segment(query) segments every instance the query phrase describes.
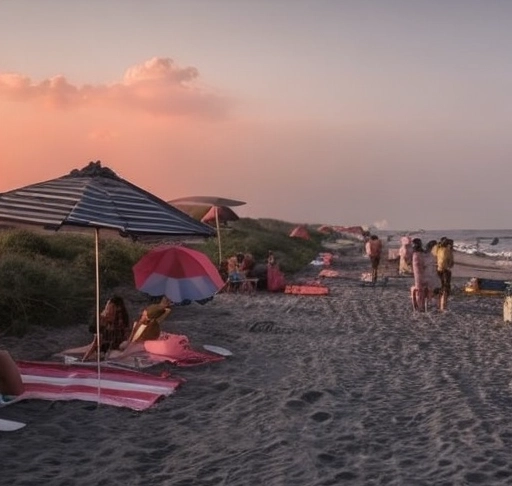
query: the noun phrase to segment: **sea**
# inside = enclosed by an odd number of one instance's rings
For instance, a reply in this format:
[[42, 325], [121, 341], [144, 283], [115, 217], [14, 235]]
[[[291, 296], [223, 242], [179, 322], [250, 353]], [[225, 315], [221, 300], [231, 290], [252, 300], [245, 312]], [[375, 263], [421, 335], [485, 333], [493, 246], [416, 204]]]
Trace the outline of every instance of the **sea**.
[[405, 235], [412, 237], [417, 237], [421, 239], [424, 245], [431, 240], [439, 241], [444, 235], [454, 241], [454, 248], [458, 251], [470, 254], [476, 254], [483, 255], [495, 258], [499, 260], [512, 260], [512, 229], [507, 230], [426, 230], [419, 229], [412, 231], [398, 231], [384, 230], [376, 231], [380, 238], [386, 238], [390, 247], [400, 247], [400, 238]]

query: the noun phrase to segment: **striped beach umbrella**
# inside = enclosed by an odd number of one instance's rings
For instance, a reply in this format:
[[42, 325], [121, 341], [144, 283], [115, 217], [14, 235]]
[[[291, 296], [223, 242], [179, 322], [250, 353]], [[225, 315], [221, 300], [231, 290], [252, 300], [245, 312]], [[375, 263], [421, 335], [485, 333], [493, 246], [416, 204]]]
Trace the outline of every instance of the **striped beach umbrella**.
[[82, 170], [73, 170], [68, 175], [44, 182], [36, 183], [25, 187], [0, 194], [0, 221], [7, 223], [39, 225], [47, 229], [58, 230], [65, 227], [73, 227], [117, 230], [120, 235], [135, 238], [146, 235], [165, 236], [215, 236], [215, 231], [210, 226], [203, 224], [148, 192], [119, 177], [110, 168], [102, 167], [100, 162], [91, 163]]
[[99, 231], [103, 229], [117, 231], [120, 235], [135, 238], [147, 235], [167, 237], [195, 236], [210, 237], [216, 234], [213, 228], [196, 220], [148, 192], [121, 178], [110, 169], [102, 166], [100, 161], [92, 162], [81, 170], [73, 170], [67, 175], [47, 181], [34, 184], [0, 194], [0, 222], [15, 226], [34, 225], [52, 230], [90, 228], [96, 232], [96, 299], [97, 329], [99, 337], [100, 294], [99, 273]]

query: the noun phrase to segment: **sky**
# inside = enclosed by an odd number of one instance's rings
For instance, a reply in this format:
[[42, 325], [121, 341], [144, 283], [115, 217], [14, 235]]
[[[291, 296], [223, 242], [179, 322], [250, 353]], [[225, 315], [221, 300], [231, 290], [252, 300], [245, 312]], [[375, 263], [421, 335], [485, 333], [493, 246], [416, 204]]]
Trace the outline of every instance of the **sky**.
[[512, 229], [512, 95], [512, 2], [505, 0], [74, 0], [0, 0], [0, 193], [60, 176], [98, 160], [126, 179], [167, 201], [186, 196], [211, 195], [246, 201], [235, 211], [242, 217], [278, 219], [303, 224], [372, 225], [384, 229]]

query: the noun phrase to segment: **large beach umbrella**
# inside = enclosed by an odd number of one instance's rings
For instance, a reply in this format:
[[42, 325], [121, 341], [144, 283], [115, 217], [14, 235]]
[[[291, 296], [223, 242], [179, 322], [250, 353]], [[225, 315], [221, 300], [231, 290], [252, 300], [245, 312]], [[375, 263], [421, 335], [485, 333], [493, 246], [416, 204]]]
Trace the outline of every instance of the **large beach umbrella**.
[[134, 265], [133, 270], [136, 288], [152, 296], [160, 296], [164, 295], [177, 304], [189, 303], [195, 301], [202, 303], [206, 300], [210, 299], [225, 285], [217, 269], [207, 255], [199, 251], [182, 246], [162, 245], [151, 250], [147, 253]]
[[209, 206], [213, 206], [215, 213], [215, 217], [217, 234], [219, 257], [219, 266], [222, 262], [221, 236], [220, 233], [219, 208], [224, 206], [229, 208], [244, 205], [247, 203], [242, 201], [215, 196], [189, 196], [167, 201], [171, 204], [184, 204]]
[[75, 169], [65, 176], [13, 190], [0, 194], [0, 221], [17, 226], [34, 225], [50, 230], [89, 228], [95, 231], [96, 273], [96, 314], [98, 337], [99, 335], [100, 294], [99, 271], [99, 229], [113, 230], [124, 236], [135, 238], [145, 235], [172, 237], [185, 236], [214, 236], [215, 232], [213, 228], [194, 219], [150, 193], [119, 177], [110, 169], [102, 166], [98, 160], [79, 170]]

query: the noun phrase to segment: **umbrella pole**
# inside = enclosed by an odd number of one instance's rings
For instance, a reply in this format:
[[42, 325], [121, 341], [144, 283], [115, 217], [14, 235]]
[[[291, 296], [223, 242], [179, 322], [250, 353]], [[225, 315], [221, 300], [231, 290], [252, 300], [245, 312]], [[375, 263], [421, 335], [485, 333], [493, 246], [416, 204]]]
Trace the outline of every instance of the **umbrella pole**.
[[218, 241], [219, 261], [219, 267], [222, 263], [222, 259], [221, 242], [220, 228], [218, 212], [218, 206], [215, 206], [215, 212], [216, 224]]
[[101, 347], [100, 326], [100, 284], [99, 261], [99, 228], [95, 228], [95, 261], [96, 267], [95, 271], [96, 277], [96, 339], [97, 369], [97, 374], [98, 384], [97, 389], [98, 399], [98, 407], [100, 403], [101, 385], [101, 377], [100, 354]]

